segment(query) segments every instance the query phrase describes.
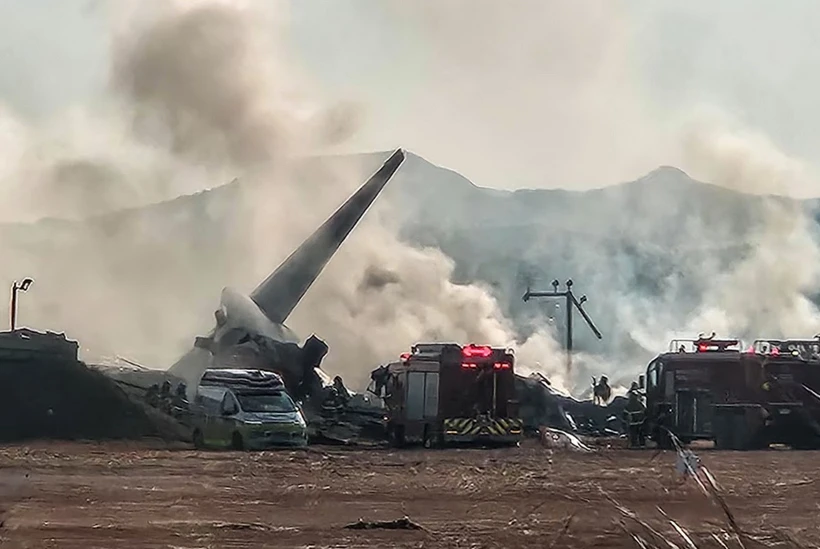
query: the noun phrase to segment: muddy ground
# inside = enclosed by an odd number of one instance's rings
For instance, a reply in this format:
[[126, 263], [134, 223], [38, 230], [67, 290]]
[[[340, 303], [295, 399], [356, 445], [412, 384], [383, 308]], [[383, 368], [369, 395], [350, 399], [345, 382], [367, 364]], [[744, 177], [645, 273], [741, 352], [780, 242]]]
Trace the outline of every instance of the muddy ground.
[[[653, 456], [653, 451], [602, 450], [598, 456], [547, 450], [534, 443], [518, 449], [478, 450], [351, 450], [313, 447], [306, 450], [256, 453], [206, 452], [164, 447], [157, 443], [117, 443], [39, 443], [0, 447], [0, 487], [4, 512], [0, 543], [5, 547], [103, 548], [380, 547], [554, 547], [639, 547], [627, 530], [649, 537], [635, 522], [625, 518], [624, 528], [616, 522], [620, 516], [602, 490], [649, 522], [679, 547], [688, 546], [656, 509], [658, 505], [695, 536], [696, 547], [722, 547], [709, 535], [716, 534], [727, 547], [741, 547], [735, 540], [719, 536], [729, 528], [721, 510], [699, 491], [691, 479], [680, 485], [675, 470], [675, 455], [668, 452]], [[817, 476], [819, 453], [771, 450], [753, 453], [703, 451], [699, 455], [721, 484], [729, 506], [748, 535], [744, 546], [809, 547], [820, 543], [820, 483]], [[343, 527], [358, 520], [392, 520], [408, 515], [422, 530], [351, 530]]]

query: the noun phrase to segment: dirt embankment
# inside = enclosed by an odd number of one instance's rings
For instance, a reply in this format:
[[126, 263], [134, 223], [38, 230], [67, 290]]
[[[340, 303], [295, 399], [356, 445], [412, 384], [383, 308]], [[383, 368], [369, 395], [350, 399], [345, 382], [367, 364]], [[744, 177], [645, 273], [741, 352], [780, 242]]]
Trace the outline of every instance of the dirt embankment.
[[111, 380], [80, 362], [65, 359], [44, 357], [42, 358], [0, 362], [0, 386], [4, 389], [0, 404], [0, 441], [6, 442], [35, 439], [89, 439], [93, 440], [106, 439], [138, 438], [148, 436], [170, 435], [167, 428], [161, 425], [142, 407], [133, 401]]

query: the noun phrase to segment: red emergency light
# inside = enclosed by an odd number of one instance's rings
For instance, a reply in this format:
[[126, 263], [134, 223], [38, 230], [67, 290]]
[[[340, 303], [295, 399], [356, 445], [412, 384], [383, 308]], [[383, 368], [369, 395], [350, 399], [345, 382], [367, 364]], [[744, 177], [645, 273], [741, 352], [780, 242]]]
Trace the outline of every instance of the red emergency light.
[[464, 357], [477, 357], [486, 358], [492, 356], [492, 348], [488, 346], [476, 346], [471, 344], [462, 348], [462, 353]]
[[504, 362], [498, 362], [494, 364], [494, 368], [495, 370], [499, 370], [510, 369], [511, 367], [512, 366], [508, 363]]
[[698, 340], [696, 343], [696, 349], [698, 353], [713, 352], [738, 351], [740, 349], [729, 349], [731, 347], [740, 345], [738, 340], [714, 340], [710, 339], [708, 340]]
[[402, 361], [406, 361], [410, 359], [411, 353], [403, 353], [399, 356]]
[[477, 369], [477, 364], [473, 363], [462, 363], [461, 366], [462, 369]]

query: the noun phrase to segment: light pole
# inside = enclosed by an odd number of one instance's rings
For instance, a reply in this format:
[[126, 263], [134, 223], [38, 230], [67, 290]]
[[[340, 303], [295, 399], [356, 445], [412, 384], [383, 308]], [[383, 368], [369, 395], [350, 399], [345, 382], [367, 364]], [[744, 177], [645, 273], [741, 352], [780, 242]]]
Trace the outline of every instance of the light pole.
[[16, 327], [17, 305], [17, 292], [20, 291], [26, 292], [32, 283], [34, 279], [26, 277], [19, 285], [15, 280], [11, 289], [10, 325], [11, 331], [15, 331]]

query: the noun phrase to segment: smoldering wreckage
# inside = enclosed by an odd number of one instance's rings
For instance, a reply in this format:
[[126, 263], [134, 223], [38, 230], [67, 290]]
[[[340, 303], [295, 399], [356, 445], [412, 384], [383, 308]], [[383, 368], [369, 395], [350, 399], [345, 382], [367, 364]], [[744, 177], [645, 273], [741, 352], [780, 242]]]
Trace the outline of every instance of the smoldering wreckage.
[[211, 333], [195, 338], [193, 348], [167, 370], [151, 370], [125, 360], [88, 367], [78, 361], [77, 344], [60, 335], [18, 330], [4, 333], [0, 345], [6, 385], [21, 397], [6, 402], [14, 411], [2, 417], [27, 418], [0, 428], [0, 438], [7, 441], [41, 437], [66, 438], [113, 438], [154, 435], [192, 441], [199, 446], [247, 448], [316, 443], [404, 445], [413, 441], [429, 446], [466, 442], [516, 444], [527, 435], [566, 442], [576, 448], [590, 450], [578, 437], [623, 437], [634, 447], [645, 447], [647, 439], [663, 449], [699, 439], [713, 440], [718, 447], [749, 450], [780, 442], [797, 447], [820, 447], [820, 396], [815, 378], [820, 370], [820, 340], [758, 340], [749, 351], [740, 352], [740, 341], [700, 337], [684, 345], [674, 341], [670, 350], [653, 360], [625, 397], [612, 397], [606, 377], [594, 381], [593, 400], [577, 400], [556, 390], [542, 374], [517, 375], [514, 351], [473, 342], [416, 344], [398, 360], [375, 368], [366, 393], [349, 391], [340, 377], [330, 378], [320, 367], [329, 347], [314, 334], [302, 343], [284, 322], [404, 160], [404, 152], [398, 148], [362, 186], [248, 296], [224, 288]]
[[[62, 376], [84, 372], [69, 382], [61, 381], [75, 398], [53, 396], [61, 392], [56, 385], [32, 401], [19, 400], [15, 417], [24, 409], [31, 421], [18, 424], [1, 436], [7, 440], [39, 437], [112, 437], [159, 433], [191, 440], [193, 427], [203, 413], [202, 380], [206, 373], [223, 369], [226, 373], [244, 371], [232, 380], [239, 388], [258, 391], [262, 372], [276, 372], [280, 383], [274, 390], [287, 395], [306, 422], [307, 438], [312, 442], [375, 443], [396, 435], [394, 427], [400, 415], [409, 421], [408, 438], [412, 438], [416, 396], [413, 387], [406, 402], [397, 403], [385, 389], [395, 387], [396, 370], [419, 356], [375, 368], [367, 393], [350, 392], [340, 377], [330, 378], [320, 367], [329, 347], [314, 334], [303, 342], [285, 325], [285, 321], [348, 235], [404, 161], [405, 153], [398, 148], [382, 166], [266, 279], [248, 297], [228, 287], [223, 290], [213, 329], [208, 335], [195, 338], [193, 348], [167, 370], [152, 370], [122, 358], [108, 364], [83, 365], [78, 361], [77, 344], [58, 334], [41, 334], [28, 330], [13, 330], [4, 335], [4, 361], [21, 367], [5, 369], [20, 375], [9, 375], [7, 386], [23, 384], [34, 374], [31, 368], [24, 374], [25, 362], [39, 363], [43, 375], [52, 375], [55, 366], [63, 368]], [[500, 386], [490, 364], [491, 377], [484, 376], [479, 355], [465, 362], [459, 356], [453, 363], [460, 374], [464, 366], [471, 366], [469, 387], [457, 386], [464, 381], [445, 374], [442, 361], [441, 399], [432, 396], [433, 377], [424, 373], [427, 385], [420, 395], [424, 409], [418, 417], [431, 426], [431, 417], [438, 418], [439, 403], [443, 409], [456, 393], [471, 395], [459, 400], [461, 408], [450, 412], [469, 421], [461, 426], [483, 436], [501, 424], [519, 434], [538, 432], [539, 427], [550, 426], [586, 434], [618, 434], [623, 431], [617, 418], [625, 400], [618, 397], [605, 408], [567, 397], [552, 389], [548, 380], [537, 374], [527, 378], [513, 373], [512, 355], [507, 362], [509, 383]], [[122, 413], [92, 409], [100, 399], [78, 397], [93, 386], [96, 393], [107, 379], [110, 383], [108, 406], [118, 408]], [[93, 423], [103, 417], [110, 423], [98, 429], [81, 425], [85, 420]], [[128, 416], [130, 427], [118, 432], [114, 423]], [[446, 349], [482, 349], [490, 347], [451, 345]], [[508, 421], [497, 417], [501, 400]], [[413, 385], [418, 377], [410, 373], [406, 383]], [[18, 394], [31, 394], [35, 387], [27, 387]], [[57, 355], [49, 354], [55, 348], [62, 349]], [[485, 378], [497, 381], [488, 386]]]

